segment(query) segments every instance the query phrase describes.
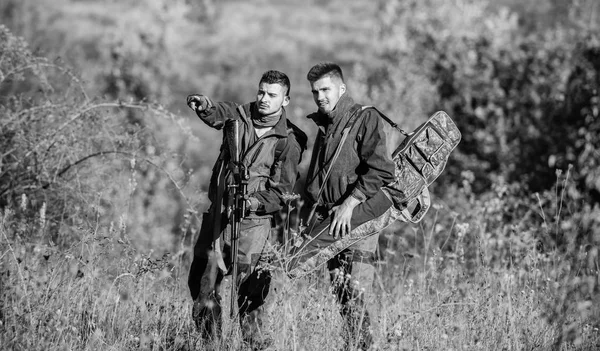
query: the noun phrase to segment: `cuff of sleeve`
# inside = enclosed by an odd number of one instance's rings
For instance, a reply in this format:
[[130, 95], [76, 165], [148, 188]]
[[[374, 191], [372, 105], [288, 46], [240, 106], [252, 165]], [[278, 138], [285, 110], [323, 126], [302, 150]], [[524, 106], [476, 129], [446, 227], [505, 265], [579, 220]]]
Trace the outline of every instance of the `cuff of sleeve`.
[[257, 199], [253, 197], [249, 197], [247, 200], [247, 202], [248, 210], [252, 212], [256, 212], [259, 208], [261, 204], [261, 202]]
[[355, 188], [350, 195], [359, 201], [361, 203], [365, 201], [367, 199], [365, 194], [361, 191], [360, 190]]

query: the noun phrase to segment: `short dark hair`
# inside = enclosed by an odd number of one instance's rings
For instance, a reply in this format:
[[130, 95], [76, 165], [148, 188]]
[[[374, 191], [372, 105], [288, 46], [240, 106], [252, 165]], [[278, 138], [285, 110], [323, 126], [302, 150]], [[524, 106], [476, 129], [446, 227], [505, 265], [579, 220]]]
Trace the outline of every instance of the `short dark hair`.
[[342, 70], [339, 65], [331, 62], [327, 62], [325, 63], [319, 63], [313, 66], [309, 71], [307, 75], [307, 80], [312, 83], [324, 77], [330, 76], [331, 77], [335, 77], [339, 78], [343, 83], [344, 81]]
[[287, 75], [282, 72], [275, 70], [271, 70], [264, 72], [258, 84], [264, 83], [271, 84], [279, 84], [287, 88], [286, 94], [284, 95], [289, 96], [291, 88], [290, 80]]

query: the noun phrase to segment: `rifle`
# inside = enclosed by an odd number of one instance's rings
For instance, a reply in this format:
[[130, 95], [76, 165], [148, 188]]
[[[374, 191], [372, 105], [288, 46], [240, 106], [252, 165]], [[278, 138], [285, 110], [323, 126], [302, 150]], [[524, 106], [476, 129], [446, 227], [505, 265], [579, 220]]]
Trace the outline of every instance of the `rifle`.
[[246, 167], [240, 158], [240, 149], [239, 120], [228, 120], [225, 126], [226, 138], [230, 149], [231, 170], [233, 177], [233, 184], [228, 185], [230, 196], [229, 208], [231, 227], [231, 257], [232, 267], [231, 265], [232, 278], [230, 302], [230, 316], [232, 319], [235, 315], [237, 292], [238, 260], [237, 261], [238, 249], [238, 240], [240, 236], [240, 226], [246, 212], [246, 197], [249, 174]]

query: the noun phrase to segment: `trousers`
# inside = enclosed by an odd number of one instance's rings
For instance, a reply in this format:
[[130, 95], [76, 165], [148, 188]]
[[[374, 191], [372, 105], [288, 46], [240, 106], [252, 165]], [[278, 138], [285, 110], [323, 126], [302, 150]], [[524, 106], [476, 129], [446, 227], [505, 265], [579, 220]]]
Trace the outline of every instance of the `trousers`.
[[[372, 290], [375, 274], [376, 253], [380, 232], [377, 232], [355, 243], [336, 255], [327, 262], [333, 291], [341, 307], [340, 311], [345, 321], [344, 338], [348, 349], [357, 349], [367, 350], [373, 342], [373, 324], [377, 322], [375, 305], [372, 295]], [[291, 268], [307, 260], [317, 252], [327, 247], [336, 241], [328, 232], [331, 219], [326, 208], [311, 231], [315, 235], [297, 252], [292, 252], [296, 259]], [[384, 214], [392, 205], [391, 200], [380, 191], [372, 198], [354, 208], [350, 227], [355, 228]]]
[[[268, 243], [271, 227], [271, 218], [244, 218], [240, 226], [240, 236], [238, 240], [238, 259], [237, 302], [243, 339], [250, 344], [263, 338], [263, 305], [268, 294], [271, 281], [271, 275], [269, 271], [260, 269], [261, 263], [268, 259]], [[194, 248], [194, 257], [190, 269], [188, 280], [188, 286], [194, 303], [192, 314], [195, 324], [201, 335], [206, 340], [214, 340], [221, 337], [222, 319], [222, 313], [220, 289], [222, 281], [226, 273], [221, 271], [218, 267], [212, 225], [209, 214], [205, 214], [198, 239]], [[231, 268], [231, 245], [225, 240], [222, 250], [224, 261], [229, 271]], [[231, 227], [227, 225], [226, 231], [230, 232]]]

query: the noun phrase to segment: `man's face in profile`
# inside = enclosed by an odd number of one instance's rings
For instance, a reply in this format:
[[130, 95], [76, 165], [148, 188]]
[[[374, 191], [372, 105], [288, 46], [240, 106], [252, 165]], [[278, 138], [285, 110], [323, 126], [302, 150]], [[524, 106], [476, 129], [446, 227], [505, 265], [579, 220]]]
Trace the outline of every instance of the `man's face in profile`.
[[270, 115], [278, 111], [283, 107], [289, 105], [289, 96], [286, 96], [287, 92], [287, 88], [279, 83], [271, 84], [264, 82], [260, 82], [258, 90], [256, 100], [259, 114], [264, 115]]

